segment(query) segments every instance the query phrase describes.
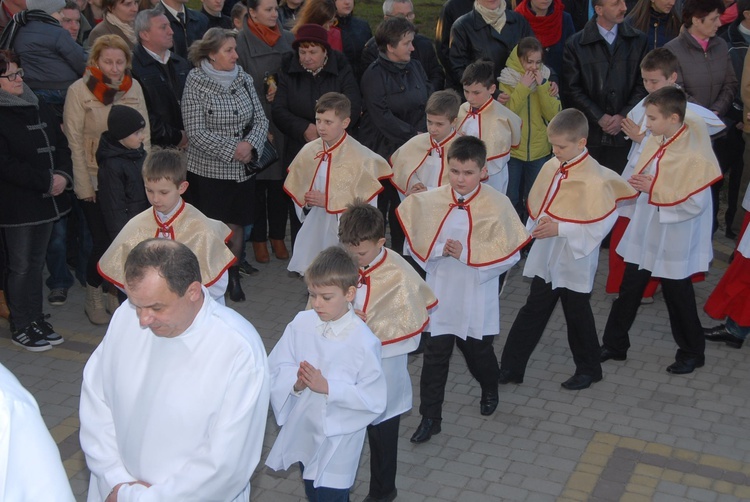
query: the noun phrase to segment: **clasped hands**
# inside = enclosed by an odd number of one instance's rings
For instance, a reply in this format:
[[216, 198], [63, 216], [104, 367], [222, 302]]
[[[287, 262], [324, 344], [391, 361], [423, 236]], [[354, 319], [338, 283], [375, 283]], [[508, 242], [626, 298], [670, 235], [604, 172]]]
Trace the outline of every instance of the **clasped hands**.
[[320, 370], [316, 368], [306, 361], [301, 361], [297, 374], [297, 380], [294, 385], [293, 388], [295, 392], [300, 392], [307, 388], [308, 388], [314, 392], [327, 395], [329, 390], [327, 380], [323, 376]]

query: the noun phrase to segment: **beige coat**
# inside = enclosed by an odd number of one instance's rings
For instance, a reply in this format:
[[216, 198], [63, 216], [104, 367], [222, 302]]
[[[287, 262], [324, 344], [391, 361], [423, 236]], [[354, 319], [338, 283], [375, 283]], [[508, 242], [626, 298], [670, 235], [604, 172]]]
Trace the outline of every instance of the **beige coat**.
[[[74, 189], [76, 196], [80, 199], [93, 198], [98, 187], [97, 179], [98, 167], [96, 160], [96, 153], [102, 132], [107, 131], [107, 118], [112, 105], [104, 105], [88, 90], [82, 78], [71, 85], [68, 91], [65, 103], [63, 120], [65, 133], [68, 139], [73, 163]], [[150, 128], [147, 109], [141, 86], [137, 81], [133, 80], [132, 86], [129, 91], [113, 104], [130, 106], [140, 112], [146, 121], [144, 147], [148, 150], [150, 146]]]

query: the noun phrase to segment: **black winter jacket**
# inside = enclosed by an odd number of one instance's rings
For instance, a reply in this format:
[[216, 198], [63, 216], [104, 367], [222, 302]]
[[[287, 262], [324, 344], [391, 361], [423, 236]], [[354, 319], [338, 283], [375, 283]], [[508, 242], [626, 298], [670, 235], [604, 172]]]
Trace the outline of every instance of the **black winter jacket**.
[[328, 62], [315, 77], [300, 65], [297, 51], [284, 55], [278, 77], [278, 89], [272, 105], [272, 113], [273, 121], [286, 138], [282, 160], [287, 167], [305, 143], [304, 133], [308, 126], [315, 123], [315, 103], [326, 92], [338, 92], [347, 96], [351, 102], [351, 123], [349, 129], [353, 129], [360, 115], [361, 109], [361, 99], [358, 85], [351, 68], [344, 55], [337, 51], [328, 51]]
[[149, 203], [146, 196], [142, 173], [142, 168], [146, 153], [142, 146], [137, 149], [128, 149], [106, 131], [101, 136], [96, 155], [97, 162], [99, 166], [98, 177], [98, 192], [97, 201], [100, 205], [110, 238], [114, 239], [130, 218], [149, 208]]
[[[748, 50], [748, 44], [745, 38], [739, 31], [738, 26], [742, 19], [739, 19], [729, 25], [728, 29], [720, 36], [727, 42], [729, 49], [729, 53], [737, 81], [741, 83], [742, 79], [745, 58]], [[741, 92], [737, 92], [732, 105], [726, 115], [725, 120], [732, 124], [743, 121], [743, 105]]]
[[372, 37], [372, 33], [369, 24], [363, 19], [348, 15], [349, 16], [339, 17], [337, 26], [341, 31], [342, 38], [343, 52], [350, 64], [356, 75], [360, 75], [368, 66], [361, 67], [361, 61], [362, 53], [366, 43]]
[[[414, 50], [411, 55], [412, 59], [418, 60], [421, 64], [429, 80], [433, 92], [444, 89], [445, 83], [445, 73], [438, 59], [435, 49], [431, 40], [425, 36], [417, 33], [413, 42]], [[370, 64], [378, 58], [379, 54], [379, 50], [374, 38], [368, 40], [362, 53], [361, 66], [362, 64], [361, 72], [358, 76], [358, 80], [361, 80], [362, 73], [368, 68]]]
[[54, 221], [70, 211], [70, 194], [66, 191], [55, 197], [50, 196], [54, 174], [60, 174], [68, 180], [68, 188], [72, 187], [72, 163], [67, 141], [59, 126], [59, 121], [47, 105], [39, 101], [30, 89], [24, 83], [24, 93], [19, 97], [0, 90], [0, 227], [11, 227], [41, 224]]
[[462, 92], [460, 85], [461, 76], [468, 65], [482, 58], [490, 60], [494, 63], [495, 78], [499, 77], [501, 72], [505, 68], [507, 59], [520, 40], [528, 36], [533, 36], [533, 32], [525, 18], [514, 11], [506, 10], [506, 23], [500, 34], [486, 23], [482, 17], [475, 9], [455, 21], [451, 33], [451, 40], [449, 52], [450, 66], [446, 73], [452, 73], [451, 77], [457, 84], [457, 89]]
[[563, 70], [561, 90], [563, 108], [576, 108], [585, 114], [589, 122], [589, 131], [588, 144], [592, 146], [628, 146], [628, 141], [622, 131], [614, 136], [604, 134], [598, 122], [604, 114], [625, 116], [647, 94], [642, 82], [639, 65], [646, 53], [647, 40], [645, 34], [626, 23], [620, 23], [614, 45], [611, 49], [599, 32], [594, 18], [587, 23], [583, 30], [570, 37], [566, 43], [563, 58]]
[[176, 146], [181, 142], [184, 127], [180, 105], [186, 79], [188, 74], [192, 68], [188, 61], [176, 54], [172, 53], [166, 65], [160, 63], [147, 53], [141, 44], [137, 44], [133, 49], [132, 70], [132, 75], [141, 85], [148, 110], [151, 136], [151, 144], [161, 146]]
[[413, 59], [402, 69], [396, 64], [382, 57], [378, 57], [365, 72], [362, 78], [363, 115], [357, 137], [361, 143], [388, 160], [391, 155], [408, 140], [419, 133], [426, 131], [425, 105], [431, 92], [429, 81], [419, 61]]

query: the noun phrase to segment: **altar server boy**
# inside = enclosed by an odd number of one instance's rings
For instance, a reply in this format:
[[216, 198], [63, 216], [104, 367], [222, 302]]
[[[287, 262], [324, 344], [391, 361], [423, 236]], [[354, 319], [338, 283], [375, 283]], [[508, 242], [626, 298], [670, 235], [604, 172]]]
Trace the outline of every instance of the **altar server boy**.
[[320, 97], [316, 104], [316, 127], [319, 137], [304, 146], [289, 166], [289, 172], [284, 184], [284, 189], [294, 202], [302, 226], [296, 238], [288, 268], [290, 272], [302, 274], [321, 250], [338, 243], [338, 220], [346, 205], [358, 198], [377, 205], [377, 194], [384, 189], [379, 180], [389, 178], [393, 175], [387, 161], [364, 146], [345, 132], [350, 120], [351, 103], [344, 94], [330, 92]]
[[626, 266], [618, 297], [614, 302], [605, 328], [600, 358], [602, 362], [610, 359], [624, 361], [630, 344], [628, 332], [634, 320], [645, 288], [651, 276], [660, 278], [669, 315], [672, 334], [678, 346], [674, 363], [667, 367], [667, 373], [687, 374], [704, 365], [705, 340], [698, 315], [693, 287], [690, 276], [707, 270], [712, 256], [712, 208], [710, 186], [722, 177], [703, 118], [686, 112], [686, 94], [676, 87], [666, 87], [650, 94], [645, 101], [647, 126], [653, 134], [647, 139], [637, 165], [629, 182], [639, 193], [634, 213], [616, 252], [625, 259]]
[[437, 299], [425, 282], [406, 260], [399, 254], [384, 247], [385, 242], [384, 219], [382, 213], [376, 208], [359, 200], [347, 208], [339, 223], [339, 240], [355, 259], [359, 266], [360, 278], [354, 303], [355, 312], [372, 330], [382, 343], [382, 363], [387, 385], [387, 409], [367, 427], [370, 450], [370, 478], [369, 499], [377, 501], [395, 499], [397, 492], [395, 485], [400, 415], [412, 408], [412, 387], [407, 365], [408, 354], [417, 348], [420, 340], [419, 336], [428, 323], [429, 315], [428, 311], [437, 304]]
[[288, 469], [292, 464], [299, 463], [308, 500], [348, 500], [349, 491], [354, 481], [364, 441], [366, 427], [380, 416], [386, 408], [386, 380], [381, 365], [381, 342], [355, 313], [351, 305], [356, 296], [359, 271], [351, 256], [341, 247], [331, 247], [321, 251], [305, 273], [312, 309], [300, 312], [289, 325], [269, 356], [271, 379], [271, 403], [280, 431], [266, 462], [273, 470]]
[[544, 164], [529, 194], [527, 228], [535, 239], [524, 268], [524, 276], [532, 278], [529, 296], [515, 319], [502, 354], [499, 384], [522, 383], [528, 360], [542, 335], [558, 301], [562, 302], [568, 333], [568, 340], [576, 367], [575, 374], [560, 385], [569, 390], [585, 389], [602, 378], [599, 356], [600, 349], [590, 299], [599, 258], [599, 246], [617, 219], [616, 206], [618, 200], [636, 197], [636, 191], [614, 171], [602, 166], [589, 155], [585, 147], [588, 135], [588, 122], [583, 112], [568, 108], [555, 116], [548, 125], [547, 134], [555, 157]]
[[455, 140], [447, 153], [450, 185], [407, 197], [396, 211], [406, 235], [407, 250], [427, 273], [427, 282], [440, 302], [432, 312], [428, 330], [430, 334], [425, 343], [423, 368], [420, 381], [422, 421], [410, 441], [421, 444], [441, 431], [442, 409], [450, 359], [454, 344], [463, 352], [470, 370], [481, 386], [480, 414], [491, 415], [498, 405], [498, 366], [492, 343], [500, 328], [499, 321], [498, 278], [520, 259], [520, 250], [530, 239], [508, 198], [480, 181], [487, 173], [486, 163], [487, 151], [483, 142], [473, 136], [464, 136]]
[[203, 285], [207, 287], [212, 298], [221, 304], [225, 304], [224, 294], [227, 288], [229, 267], [235, 263], [236, 259], [226, 244], [232, 236], [230, 228], [222, 222], [208, 218], [196, 208], [182, 199], [182, 194], [189, 188], [186, 180], [187, 162], [184, 153], [178, 150], [153, 148], [145, 159], [142, 170], [147, 198], [152, 207], [140, 213], [129, 220], [103, 255], [97, 266], [101, 276], [124, 291], [125, 274], [124, 265], [129, 252], [139, 243], [149, 238], [165, 238], [183, 243], [195, 254], [199, 261]]
[[458, 129], [459, 135], [470, 135], [483, 140], [487, 149], [487, 173], [483, 180], [501, 193], [506, 194], [509, 178], [507, 166], [511, 148], [518, 146], [521, 138], [522, 119], [492, 97], [496, 90], [493, 63], [488, 61], [478, 61], [469, 65], [464, 71], [461, 81], [467, 102], [461, 106], [457, 120], [459, 124]]
[[446, 152], [457, 136], [455, 125], [461, 102], [460, 98], [454, 90], [442, 90], [434, 93], [430, 96], [425, 107], [427, 132], [416, 136], [409, 140], [392, 155], [390, 160], [393, 170], [392, 184], [396, 187], [402, 200], [408, 195], [425, 191], [449, 184]]

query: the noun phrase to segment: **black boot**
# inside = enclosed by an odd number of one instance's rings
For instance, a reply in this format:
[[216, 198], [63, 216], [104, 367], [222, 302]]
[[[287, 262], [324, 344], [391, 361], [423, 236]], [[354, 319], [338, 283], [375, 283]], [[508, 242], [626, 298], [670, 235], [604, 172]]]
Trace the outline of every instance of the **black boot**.
[[240, 279], [239, 266], [233, 266], [228, 269], [229, 279], [227, 290], [230, 299], [234, 302], [240, 302], [245, 301], [246, 297], [241, 287]]

